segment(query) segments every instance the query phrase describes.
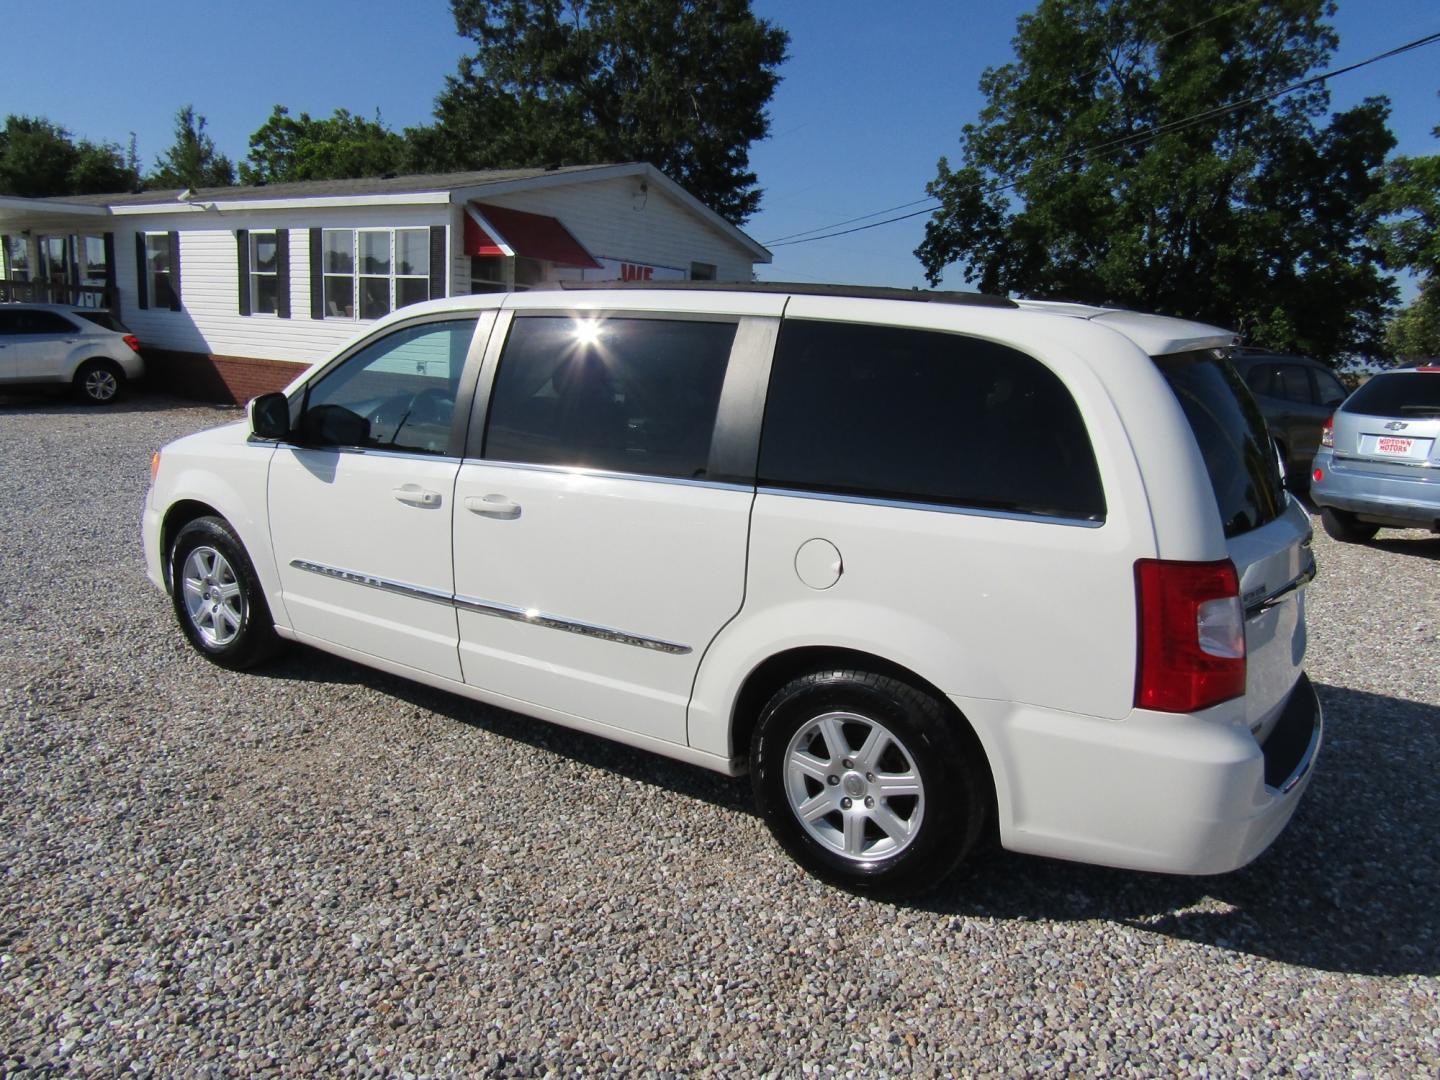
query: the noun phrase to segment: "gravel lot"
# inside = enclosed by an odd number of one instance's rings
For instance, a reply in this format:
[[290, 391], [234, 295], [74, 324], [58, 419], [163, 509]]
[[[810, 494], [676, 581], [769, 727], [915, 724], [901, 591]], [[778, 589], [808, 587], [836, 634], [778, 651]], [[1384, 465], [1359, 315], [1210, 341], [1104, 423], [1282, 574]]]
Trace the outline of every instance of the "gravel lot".
[[749, 808], [747, 785], [402, 682], [299, 648], [260, 674], [234, 675], [207, 664], [184, 644], [165, 599], [144, 580], [137, 525], [154, 446], [238, 413], [143, 397], [109, 410], [85, 410], [54, 399], [0, 399], [0, 986], [0, 1074], [586, 1075], [608, 1070], [645, 1075], [1168, 1075], [1435, 1076], [1440, 1067], [1440, 788], [1440, 537], [1386, 532], [1373, 547], [1343, 547], [1316, 536], [1322, 575], [1310, 591], [1311, 671], [1328, 711], [1328, 748], [1292, 827], [1257, 864], [1227, 877], [1175, 880], [993, 852], [939, 893], [902, 907], [853, 897], [810, 880], [780, 852]]

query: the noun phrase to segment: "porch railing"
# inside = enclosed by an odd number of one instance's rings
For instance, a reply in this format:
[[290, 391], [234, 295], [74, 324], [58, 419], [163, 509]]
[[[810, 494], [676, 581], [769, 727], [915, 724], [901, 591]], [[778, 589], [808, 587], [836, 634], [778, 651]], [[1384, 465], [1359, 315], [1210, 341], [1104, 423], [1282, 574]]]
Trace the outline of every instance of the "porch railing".
[[76, 285], [0, 278], [0, 302], [19, 302], [64, 304], [85, 308], [104, 308], [119, 317], [120, 311], [119, 289], [108, 286]]

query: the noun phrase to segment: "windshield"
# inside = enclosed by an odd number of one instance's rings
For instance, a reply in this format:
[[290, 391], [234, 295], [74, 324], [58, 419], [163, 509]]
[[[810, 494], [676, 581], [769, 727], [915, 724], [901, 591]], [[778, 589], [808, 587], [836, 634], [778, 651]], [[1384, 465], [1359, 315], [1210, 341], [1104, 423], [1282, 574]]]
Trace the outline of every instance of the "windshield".
[[1260, 409], [1229, 360], [1227, 351], [1211, 349], [1161, 356], [1153, 358], [1180, 403], [1195, 436], [1211, 482], [1226, 538], [1241, 535], [1278, 518], [1286, 506], [1277, 456]]

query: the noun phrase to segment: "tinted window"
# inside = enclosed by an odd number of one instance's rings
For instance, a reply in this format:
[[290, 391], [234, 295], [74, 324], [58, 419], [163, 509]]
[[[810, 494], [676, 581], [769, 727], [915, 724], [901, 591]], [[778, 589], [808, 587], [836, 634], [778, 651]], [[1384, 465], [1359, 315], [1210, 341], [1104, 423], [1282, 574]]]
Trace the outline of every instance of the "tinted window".
[[518, 317], [510, 329], [491, 400], [483, 455], [490, 460], [585, 467], [608, 471], [688, 478], [704, 478], [725, 370], [736, 329], [736, 324], [623, 318], [599, 320], [565, 317]]
[[1275, 384], [1276, 367], [1271, 364], [1256, 364], [1249, 367], [1246, 371], [1244, 377], [1247, 384], [1254, 393], [1268, 396], [1276, 393]]
[[1056, 375], [1033, 358], [1005, 347], [952, 334], [788, 319], [781, 330], [766, 409], [759, 464], [761, 482], [772, 486], [1099, 520], [1106, 507], [1091, 443], [1075, 402]]
[[91, 311], [77, 311], [73, 313], [78, 317], [104, 329], [122, 333], [128, 332], [127, 328], [116, 318], [107, 312]]
[[395, 331], [362, 349], [309, 387], [300, 427], [302, 441], [313, 446], [349, 446], [443, 453], [448, 449], [454, 413], [456, 391], [475, 327], [474, 318], [414, 325]]
[[4, 310], [0, 308], [0, 333], [15, 334], [74, 333], [78, 330], [77, 326], [58, 314], [48, 311], [20, 308]]
[[1440, 414], [1440, 371], [1409, 371], [1377, 375], [1360, 387], [1344, 404], [1342, 412], [1386, 416]]
[[1316, 385], [1317, 396], [1316, 401], [1320, 404], [1330, 406], [1336, 405], [1343, 401], [1347, 395], [1347, 391], [1337, 378], [1327, 372], [1319, 370], [1312, 370]]
[[1154, 360], [1179, 401], [1193, 431], [1211, 481], [1226, 537], [1239, 535], [1275, 519], [1285, 509], [1277, 458], [1261, 412], [1223, 352], [1207, 350], [1158, 357]]
[[1306, 368], [1298, 365], [1282, 365], [1277, 370], [1278, 395], [1286, 400], [1299, 403], [1308, 403], [1312, 401], [1310, 381]]

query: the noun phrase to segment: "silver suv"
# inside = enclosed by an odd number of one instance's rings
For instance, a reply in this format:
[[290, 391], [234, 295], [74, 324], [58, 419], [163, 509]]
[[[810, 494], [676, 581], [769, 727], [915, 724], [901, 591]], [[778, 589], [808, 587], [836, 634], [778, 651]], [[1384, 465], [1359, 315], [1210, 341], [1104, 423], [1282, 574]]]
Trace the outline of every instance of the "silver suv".
[[70, 386], [81, 402], [98, 405], [111, 403], [123, 396], [128, 383], [144, 376], [144, 365], [138, 340], [108, 311], [56, 304], [0, 303], [0, 390], [11, 386], [57, 384]]
[[1440, 364], [1433, 362], [1379, 373], [1352, 394], [1327, 421], [1313, 466], [1311, 496], [1321, 511], [1322, 524], [1328, 534], [1343, 542], [1364, 542], [1373, 538], [1380, 527], [1419, 528], [1440, 532]]

